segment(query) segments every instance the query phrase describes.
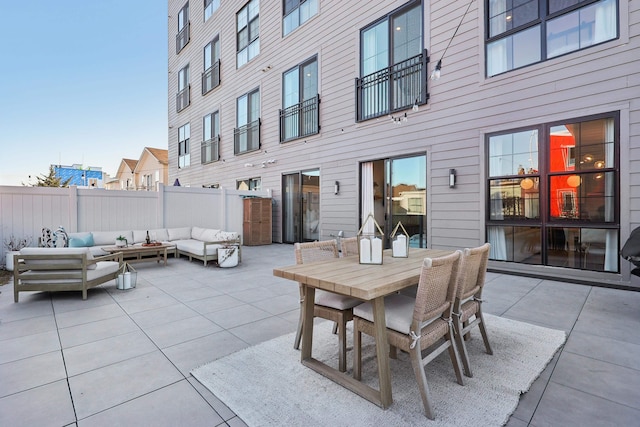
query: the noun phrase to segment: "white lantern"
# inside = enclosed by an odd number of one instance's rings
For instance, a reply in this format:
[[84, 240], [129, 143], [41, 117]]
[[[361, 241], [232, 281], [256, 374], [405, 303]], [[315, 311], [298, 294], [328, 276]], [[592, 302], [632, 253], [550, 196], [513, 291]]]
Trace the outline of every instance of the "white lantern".
[[[358, 241], [358, 246], [359, 260], [360, 264], [377, 264], [379, 265], [383, 263], [383, 241], [384, 235], [380, 227], [370, 212], [369, 214], [363, 223], [357, 235]], [[370, 226], [366, 227], [370, 220], [375, 227]]]
[[409, 237], [407, 232], [403, 225], [399, 221], [390, 236], [391, 243], [392, 249], [392, 257], [401, 258], [407, 258], [409, 253]]

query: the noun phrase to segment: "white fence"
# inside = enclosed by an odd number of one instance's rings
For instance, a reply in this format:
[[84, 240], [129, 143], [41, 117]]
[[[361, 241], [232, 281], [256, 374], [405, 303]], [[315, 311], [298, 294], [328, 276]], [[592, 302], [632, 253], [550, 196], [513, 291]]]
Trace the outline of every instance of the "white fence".
[[[105, 190], [101, 189], [57, 188], [16, 186], [0, 186], [0, 241], [4, 242], [12, 235], [18, 238], [29, 236], [33, 238], [32, 246], [37, 245], [43, 226], [55, 231], [61, 225], [69, 232], [84, 231], [104, 231], [137, 230], [191, 226], [220, 229], [242, 233], [243, 209], [242, 198], [247, 196], [270, 197], [268, 191], [248, 191], [220, 189], [162, 186], [158, 192]], [[3, 256], [6, 249], [3, 243], [2, 250]]]

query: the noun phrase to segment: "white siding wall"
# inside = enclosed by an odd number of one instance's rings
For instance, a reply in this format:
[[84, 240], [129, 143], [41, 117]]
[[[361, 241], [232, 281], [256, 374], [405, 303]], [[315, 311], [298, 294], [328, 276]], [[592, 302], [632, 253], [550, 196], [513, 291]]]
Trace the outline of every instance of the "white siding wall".
[[[484, 78], [484, 2], [474, 2], [443, 60], [442, 77], [437, 81], [428, 81], [430, 101], [416, 113], [408, 110], [409, 122], [397, 127], [385, 118], [355, 123], [355, 79], [359, 74], [359, 30], [402, 5], [405, 1], [319, 1], [319, 14], [284, 38], [282, 34], [281, 1], [260, 1], [260, 54], [238, 71], [235, 66], [235, 14], [244, 2], [225, 2], [207, 22], [203, 22], [202, 3], [191, 2], [191, 41], [179, 55], [175, 55], [176, 16], [184, 1], [169, 0], [169, 54], [169, 135], [170, 179], [197, 186], [219, 183], [225, 188], [234, 188], [237, 179], [260, 176], [264, 189], [272, 189], [276, 204], [274, 210], [274, 241], [281, 241], [281, 174], [314, 168], [321, 169], [321, 240], [341, 229], [353, 236], [358, 229], [358, 164], [363, 161], [427, 152], [428, 230], [429, 246], [440, 248], [456, 248], [476, 245], [484, 241], [485, 191], [485, 163], [484, 136], [490, 132], [620, 110], [621, 124], [621, 245], [632, 228], [640, 225], [640, 2], [619, 1], [620, 39], [570, 54], [491, 78]], [[282, 73], [313, 55], [318, 55], [321, 134], [279, 145], [278, 111], [281, 106]], [[424, 1], [424, 46], [431, 56], [430, 70], [440, 58], [469, 3], [465, 1]], [[236, 97], [256, 87], [261, 88], [261, 151], [237, 156], [232, 153]], [[221, 117], [221, 162], [201, 166], [199, 150], [202, 116], [219, 108]], [[202, 49], [216, 34], [220, 34], [222, 84], [205, 96], [201, 96]], [[180, 113], [174, 112], [178, 70], [189, 61], [191, 65], [191, 105]], [[177, 127], [191, 121], [191, 168], [177, 170]], [[266, 168], [243, 168], [244, 163], [258, 164], [271, 157], [278, 161]], [[456, 189], [448, 188], [448, 169], [455, 168], [458, 176]], [[333, 195], [333, 183], [340, 180], [340, 195]], [[623, 275], [628, 279], [628, 263], [622, 261]]]

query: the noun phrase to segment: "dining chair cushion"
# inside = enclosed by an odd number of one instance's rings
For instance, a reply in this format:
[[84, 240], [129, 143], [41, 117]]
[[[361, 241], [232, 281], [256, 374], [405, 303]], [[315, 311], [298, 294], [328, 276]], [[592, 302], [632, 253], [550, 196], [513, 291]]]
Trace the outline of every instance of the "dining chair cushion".
[[[415, 304], [415, 298], [400, 294], [385, 297], [385, 316], [387, 328], [395, 330], [402, 333], [409, 334], [411, 323], [413, 319], [413, 311]], [[364, 303], [354, 308], [354, 315], [367, 320], [373, 323], [373, 312], [371, 303]]]
[[315, 296], [315, 304], [340, 310], [345, 310], [356, 306], [362, 303], [362, 300], [337, 294], [330, 292], [321, 290], [317, 290]]

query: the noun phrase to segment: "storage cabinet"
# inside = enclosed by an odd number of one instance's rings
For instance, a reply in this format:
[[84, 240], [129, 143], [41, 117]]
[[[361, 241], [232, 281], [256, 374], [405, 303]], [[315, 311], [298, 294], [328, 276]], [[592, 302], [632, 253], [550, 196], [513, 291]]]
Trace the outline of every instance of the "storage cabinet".
[[249, 246], [272, 244], [272, 198], [244, 198], [243, 239], [243, 244]]

